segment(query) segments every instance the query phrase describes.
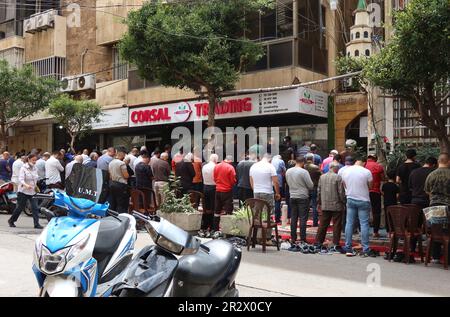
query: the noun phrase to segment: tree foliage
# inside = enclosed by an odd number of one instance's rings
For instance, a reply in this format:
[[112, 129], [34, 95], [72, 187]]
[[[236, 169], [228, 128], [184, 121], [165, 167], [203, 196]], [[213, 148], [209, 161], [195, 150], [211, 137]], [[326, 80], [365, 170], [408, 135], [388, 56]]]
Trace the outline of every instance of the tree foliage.
[[449, 152], [450, 148], [450, 143], [446, 130], [446, 124], [449, 119], [450, 114], [441, 114], [439, 109], [450, 96], [450, 6], [447, 0], [411, 0], [405, 10], [395, 14], [395, 32], [391, 42], [376, 55], [370, 58], [364, 68], [362, 76], [375, 85], [409, 102], [420, 116], [420, 121], [434, 132], [440, 143], [441, 150]]
[[49, 108], [49, 113], [54, 116], [56, 121], [65, 128], [71, 139], [70, 145], [72, 150], [74, 150], [74, 144], [78, 136], [88, 133], [92, 128], [92, 124], [95, 122], [99, 122], [102, 111], [100, 105], [93, 101], [87, 100], [74, 100], [69, 96], [64, 94], [52, 102]]
[[208, 120], [209, 126], [214, 125], [214, 106], [222, 91], [233, 89], [244, 67], [254, 63], [264, 54], [261, 46], [244, 38], [244, 30], [248, 28], [245, 14], [262, 7], [268, 3], [264, 0], [199, 0], [197, 1], [182, 1], [173, 3], [151, 2], [146, 2], [140, 10], [130, 12], [127, 19], [128, 31], [124, 36], [119, 45], [122, 56], [128, 61], [137, 66], [140, 76], [148, 80], [157, 82], [165, 86], [191, 89], [195, 91], [203, 90], [208, 94], [210, 105]]
[[8, 129], [15, 126], [19, 122], [25, 118], [33, 115], [46, 108], [49, 104], [58, 94], [59, 82], [49, 78], [38, 77], [34, 75], [31, 66], [25, 66], [19, 69], [12, 67], [4, 60], [0, 60], [0, 140], [2, 147], [6, 147], [8, 142]]

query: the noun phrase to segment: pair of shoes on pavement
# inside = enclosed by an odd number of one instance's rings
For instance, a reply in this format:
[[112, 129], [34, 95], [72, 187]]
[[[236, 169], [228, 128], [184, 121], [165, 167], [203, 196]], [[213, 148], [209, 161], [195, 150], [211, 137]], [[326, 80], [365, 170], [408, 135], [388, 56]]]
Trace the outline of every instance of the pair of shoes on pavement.
[[353, 257], [357, 255], [358, 254], [356, 250], [352, 248], [350, 249], [345, 248], [341, 249], [343, 250], [342, 252], [348, 257]]
[[215, 231], [210, 233], [210, 237], [213, 239], [218, 239], [223, 237], [223, 235], [221, 231]]

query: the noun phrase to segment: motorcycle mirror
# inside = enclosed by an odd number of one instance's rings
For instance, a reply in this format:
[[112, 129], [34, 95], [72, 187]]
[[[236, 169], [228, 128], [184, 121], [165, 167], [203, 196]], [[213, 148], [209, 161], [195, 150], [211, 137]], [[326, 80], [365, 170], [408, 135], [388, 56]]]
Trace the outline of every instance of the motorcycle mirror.
[[201, 244], [199, 240], [188, 233], [182, 229], [176, 226], [163, 218], [160, 218], [159, 222], [152, 221], [148, 221], [146, 226], [147, 230], [156, 244], [162, 248], [177, 255], [195, 254], [199, 249]]

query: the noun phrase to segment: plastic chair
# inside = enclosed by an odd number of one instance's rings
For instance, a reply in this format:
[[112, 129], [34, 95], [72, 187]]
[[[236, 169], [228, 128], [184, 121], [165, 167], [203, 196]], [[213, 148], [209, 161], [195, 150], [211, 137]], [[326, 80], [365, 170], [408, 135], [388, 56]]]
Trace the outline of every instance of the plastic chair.
[[397, 250], [399, 239], [404, 239], [404, 244], [405, 262], [409, 264], [410, 254], [410, 234], [408, 234], [407, 226], [408, 220], [409, 215], [408, 208], [400, 205], [396, 205], [394, 206], [389, 206], [387, 210], [388, 214], [388, 220], [390, 232], [389, 233], [389, 262], [391, 262], [393, 255]]
[[428, 224], [428, 222], [426, 226], [427, 230], [427, 246], [426, 253], [425, 266], [427, 266], [431, 259], [431, 249], [433, 242], [443, 243], [444, 253], [444, 269], [448, 270], [448, 250], [450, 237], [449, 236], [450, 215], [447, 213], [448, 222], [447, 224]]
[[425, 225], [425, 218], [421, 207], [417, 205], [413, 204], [400, 205], [407, 208], [408, 217], [407, 224], [407, 231], [411, 238], [417, 238], [418, 244], [419, 254], [421, 258], [421, 262], [424, 263], [424, 254], [423, 247], [422, 236], [425, 232], [424, 223]]
[[[249, 206], [251, 213], [251, 220], [249, 214], [249, 222], [250, 226], [249, 233], [247, 239], [247, 246], [248, 252], [250, 249], [250, 242], [252, 242], [252, 248], [255, 248], [257, 237], [257, 233], [258, 229], [262, 229], [262, 251], [266, 253], [267, 233], [268, 229], [272, 229], [275, 228], [277, 248], [278, 251], [280, 251], [278, 230], [277, 223], [272, 222], [270, 212], [270, 206], [268, 202], [264, 200], [252, 198], [245, 201], [245, 205]], [[265, 213], [266, 215], [265, 219], [262, 218]]]
[[198, 191], [189, 191], [189, 195], [191, 204], [194, 209], [199, 210], [200, 205], [201, 206], [203, 210], [205, 207], [205, 197], [203, 193]]

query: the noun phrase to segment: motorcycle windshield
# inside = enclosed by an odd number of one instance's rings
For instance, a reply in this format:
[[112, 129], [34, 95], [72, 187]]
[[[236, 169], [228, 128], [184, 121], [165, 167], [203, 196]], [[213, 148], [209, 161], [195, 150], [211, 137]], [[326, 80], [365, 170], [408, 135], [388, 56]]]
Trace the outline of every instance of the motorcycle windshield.
[[76, 198], [82, 198], [90, 200], [96, 203], [102, 203], [106, 202], [108, 193], [108, 173], [102, 170], [85, 166], [79, 163], [73, 165], [72, 172], [66, 180], [66, 193], [70, 196]]

